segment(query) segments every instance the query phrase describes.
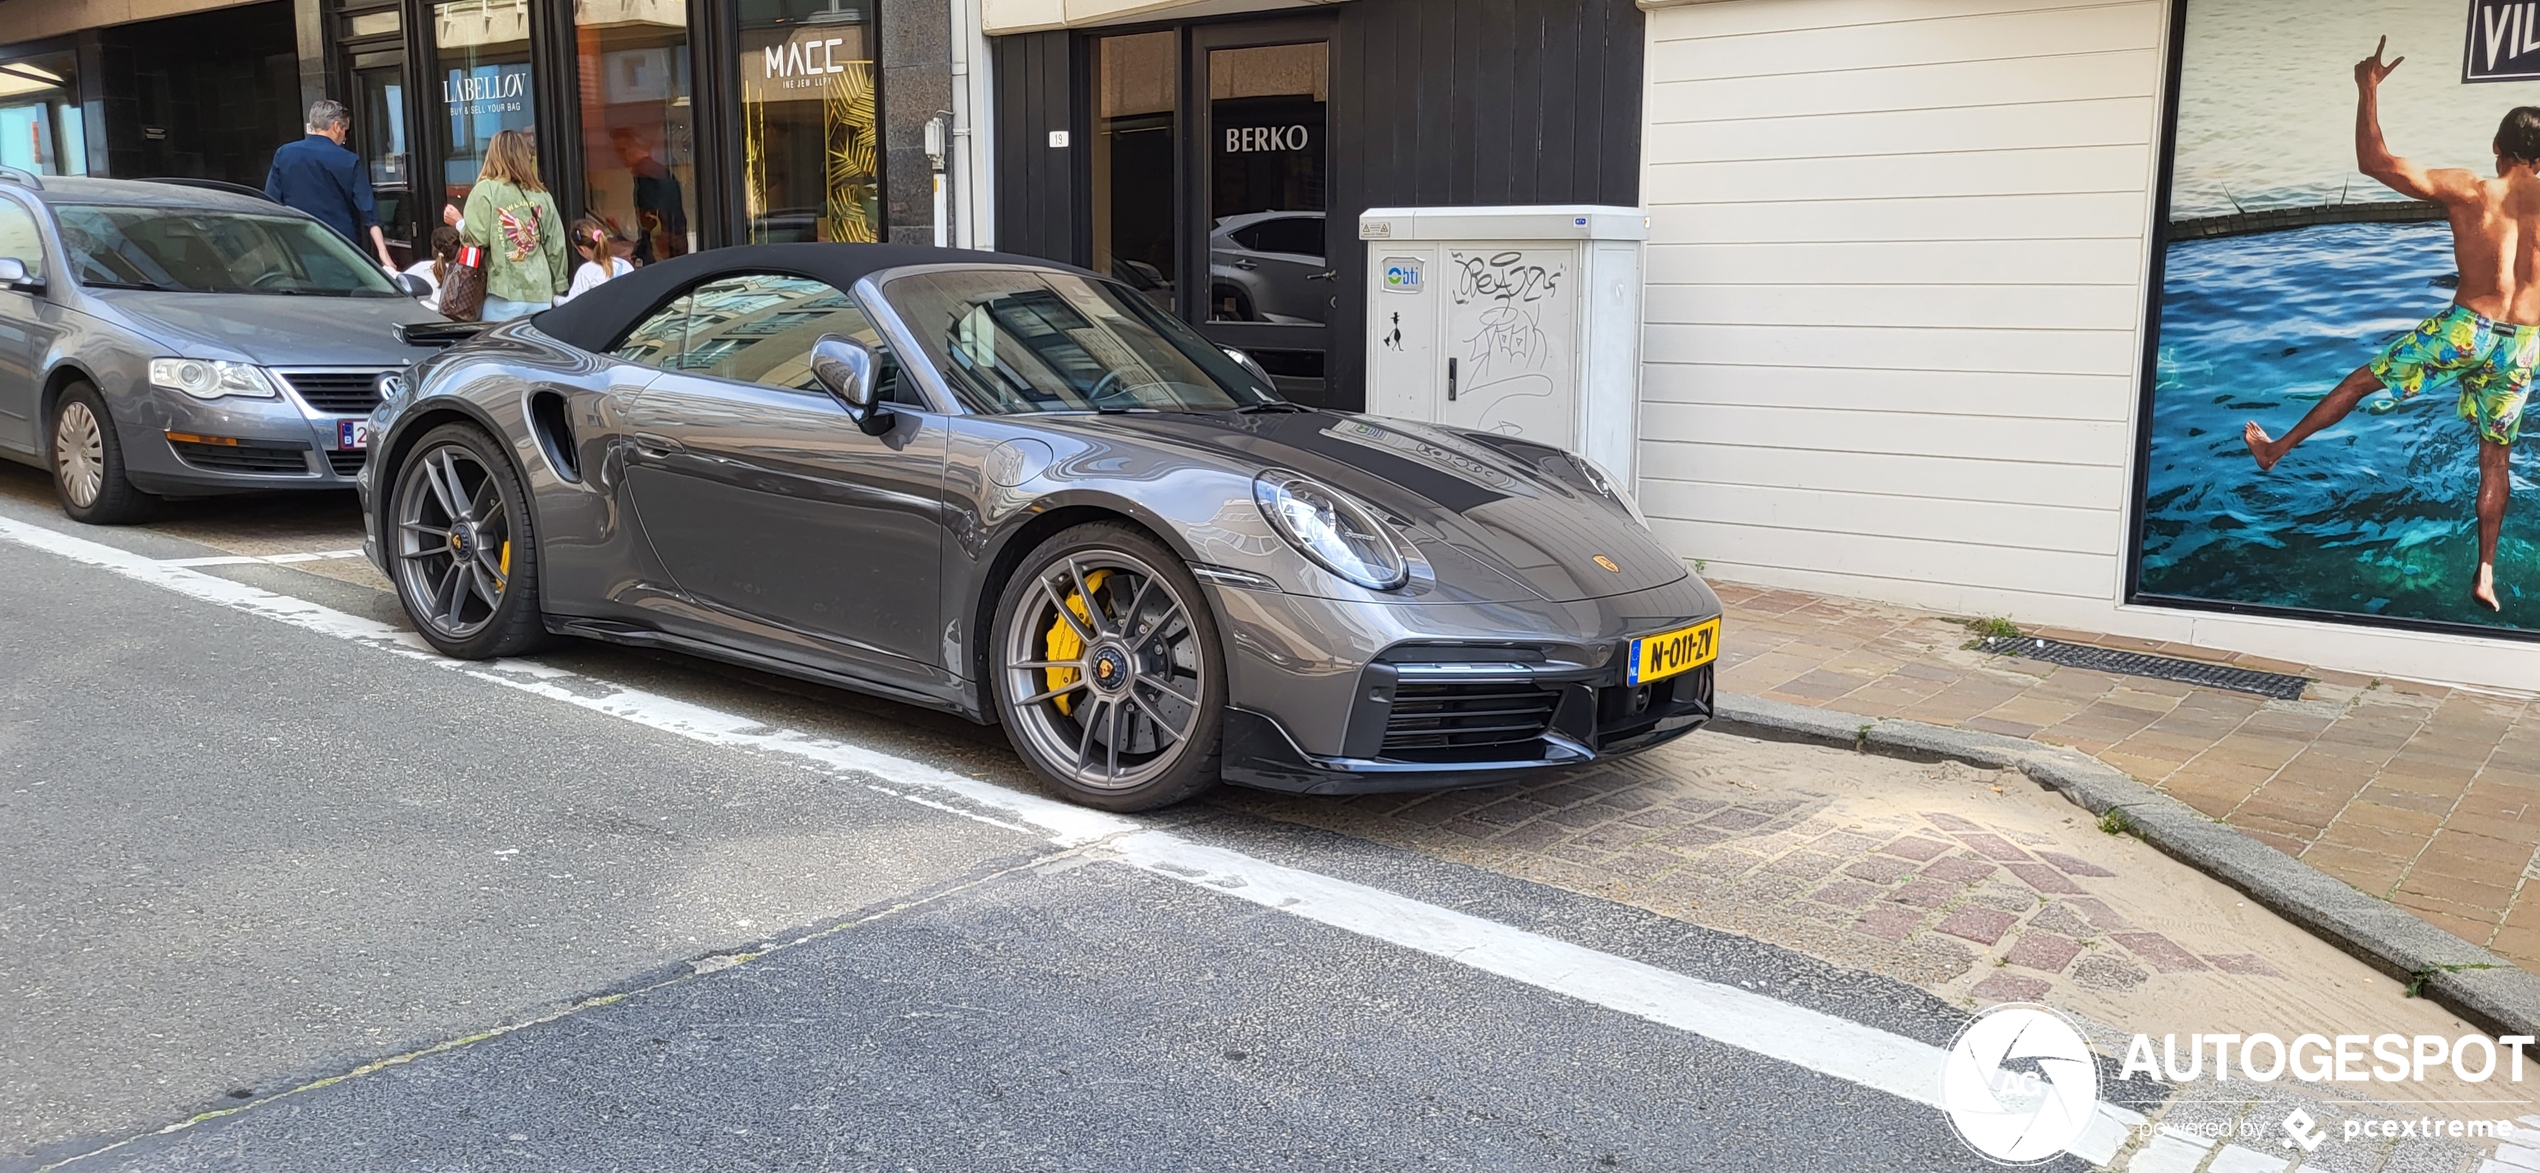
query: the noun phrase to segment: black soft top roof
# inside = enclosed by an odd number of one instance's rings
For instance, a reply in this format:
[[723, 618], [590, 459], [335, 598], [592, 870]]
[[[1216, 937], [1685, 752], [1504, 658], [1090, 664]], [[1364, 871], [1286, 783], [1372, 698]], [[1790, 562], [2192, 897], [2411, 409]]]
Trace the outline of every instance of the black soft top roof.
[[924, 264], [1024, 264], [1068, 270], [1074, 267], [1048, 260], [1011, 254], [896, 244], [788, 243], [738, 246], [703, 251], [651, 264], [600, 286], [565, 304], [536, 314], [532, 321], [541, 332], [585, 351], [599, 352], [624, 335], [638, 320], [677, 293], [712, 280], [740, 274], [774, 273], [813, 278], [845, 291], [865, 275], [890, 268]]

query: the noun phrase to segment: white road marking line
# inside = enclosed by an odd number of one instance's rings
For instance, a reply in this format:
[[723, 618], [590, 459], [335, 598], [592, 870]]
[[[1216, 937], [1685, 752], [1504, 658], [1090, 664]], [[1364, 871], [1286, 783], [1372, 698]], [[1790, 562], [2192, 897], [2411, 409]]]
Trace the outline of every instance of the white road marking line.
[[362, 550], [348, 550], [313, 552], [296, 552], [265, 556], [231, 555], [159, 560], [161, 565], [185, 568], [255, 564], [288, 565], [317, 561], [362, 557]]
[[[1062, 847], [1102, 843], [1102, 851], [1138, 868], [1667, 1026], [1924, 1105], [1939, 1107], [1940, 1050], [1924, 1043], [1731, 986], [1697, 979], [1364, 885], [1278, 864], [1148, 828], [1138, 821], [1003, 788], [911, 760], [527, 661], [463, 662], [440, 657], [410, 631], [14, 519], [0, 518], [0, 537], [211, 603], [259, 615], [709, 744], [805, 759], [829, 770], [866, 775], [897, 786], [928, 790], [961, 805], [896, 795], [999, 826], [1026, 825]], [[2124, 1126], [2141, 1123], [2133, 1112], [2102, 1106], [2101, 1115]]]

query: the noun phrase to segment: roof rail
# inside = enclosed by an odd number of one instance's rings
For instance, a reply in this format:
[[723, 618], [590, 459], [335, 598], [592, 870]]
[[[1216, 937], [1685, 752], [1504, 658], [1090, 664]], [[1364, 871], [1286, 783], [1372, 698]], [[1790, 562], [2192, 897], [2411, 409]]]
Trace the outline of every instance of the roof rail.
[[215, 179], [183, 177], [142, 177], [137, 181], [216, 191], [247, 197], [266, 202], [273, 202], [271, 197], [262, 189]]
[[0, 181], [10, 182], [34, 190], [43, 190], [43, 184], [39, 176], [30, 171], [14, 167], [0, 166]]

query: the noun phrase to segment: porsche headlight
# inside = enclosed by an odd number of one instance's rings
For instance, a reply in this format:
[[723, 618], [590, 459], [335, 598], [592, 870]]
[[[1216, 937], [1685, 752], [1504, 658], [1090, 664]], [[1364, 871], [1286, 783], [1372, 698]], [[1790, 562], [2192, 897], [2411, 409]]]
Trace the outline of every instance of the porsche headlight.
[[1620, 504], [1643, 528], [1647, 528], [1647, 520], [1641, 511], [1628, 487], [1594, 460], [1576, 453], [1567, 453], [1569, 459], [1599, 492]]
[[154, 386], [175, 390], [195, 398], [207, 400], [228, 396], [274, 398], [279, 395], [272, 382], [260, 368], [250, 364], [225, 361], [178, 358], [155, 358], [149, 362], [149, 379]]
[[1257, 505], [1276, 531], [1310, 560], [1347, 580], [1372, 590], [1392, 590], [1409, 580], [1406, 555], [1392, 533], [1369, 508], [1351, 498], [1300, 474], [1276, 470], [1260, 474], [1254, 486]]

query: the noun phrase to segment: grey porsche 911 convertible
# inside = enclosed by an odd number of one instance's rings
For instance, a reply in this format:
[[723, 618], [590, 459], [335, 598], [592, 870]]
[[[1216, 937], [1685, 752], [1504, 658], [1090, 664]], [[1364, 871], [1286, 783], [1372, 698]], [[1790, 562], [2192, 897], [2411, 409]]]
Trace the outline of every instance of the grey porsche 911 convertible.
[[701, 654], [1003, 724], [1020, 755], [1070, 799], [1114, 810], [1153, 809], [1225, 781], [1291, 792], [1343, 794], [1485, 785], [1642, 749], [1688, 733], [1710, 718], [1721, 611], [1714, 593], [1650, 535], [1625, 487], [1587, 459], [1519, 439], [1310, 408], [1281, 399], [1242, 353], [1217, 348], [1122, 284], [1020, 256], [879, 245], [783, 244], [713, 250], [655, 264], [551, 310], [488, 330], [392, 378], [371, 421], [372, 458], [360, 476], [370, 556], [394, 582], [410, 620], [435, 648], [466, 659], [515, 655], [560, 634]]

